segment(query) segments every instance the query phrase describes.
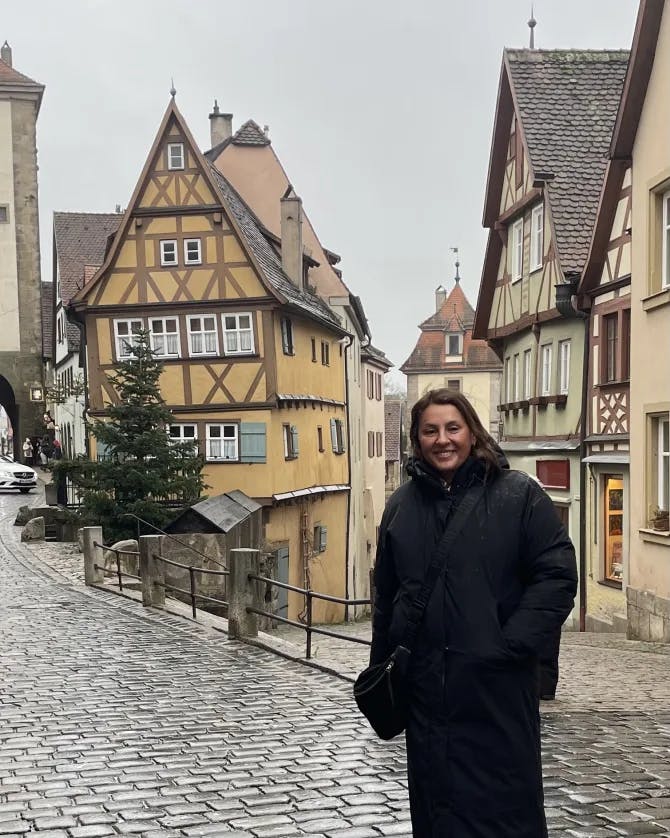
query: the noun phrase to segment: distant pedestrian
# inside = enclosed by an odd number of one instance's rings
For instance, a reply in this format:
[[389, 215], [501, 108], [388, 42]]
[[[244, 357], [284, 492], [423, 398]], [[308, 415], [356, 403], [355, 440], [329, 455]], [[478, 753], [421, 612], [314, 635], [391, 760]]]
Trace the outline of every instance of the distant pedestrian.
[[58, 439], [54, 439], [52, 454], [52, 459], [57, 460], [61, 459], [63, 455], [61, 443]]
[[32, 444], [29, 437], [26, 437], [25, 441], [23, 444], [22, 448], [24, 460], [24, 463], [29, 466], [33, 466], [33, 462], [34, 450]]

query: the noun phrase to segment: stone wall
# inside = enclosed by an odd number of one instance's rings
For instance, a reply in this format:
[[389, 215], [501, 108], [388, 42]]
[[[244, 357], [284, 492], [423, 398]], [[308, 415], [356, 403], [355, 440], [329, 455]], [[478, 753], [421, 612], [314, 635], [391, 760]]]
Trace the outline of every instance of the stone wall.
[[30, 402], [30, 385], [43, 382], [42, 349], [41, 299], [36, 136], [37, 101], [33, 99], [12, 99], [12, 131], [14, 178], [14, 217], [16, 236], [17, 270], [19, 297], [20, 353], [0, 353], [0, 372], [11, 385], [15, 396], [17, 411], [14, 433], [15, 457], [21, 458], [21, 445], [26, 436], [39, 435], [43, 432], [42, 416], [45, 404]]
[[627, 606], [628, 626], [627, 635], [630, 639], [670, 643], [670, 600], [656, 595], [652, 592], [639, 590], [627, 587]]

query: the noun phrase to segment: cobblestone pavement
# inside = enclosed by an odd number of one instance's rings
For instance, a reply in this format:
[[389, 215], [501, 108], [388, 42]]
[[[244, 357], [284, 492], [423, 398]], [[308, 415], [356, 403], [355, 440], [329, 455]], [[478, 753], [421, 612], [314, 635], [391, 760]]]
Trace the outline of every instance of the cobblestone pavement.
[[[80, 583], [80, 557], [61, 547], [20, 545], [11, 521], [23, 498], [0, 494], [0, 836], [39, 833], [42, 838], [81, 838], [125, 834], [148, 836], [320, 836], [351, 838], [410, 834], [402, 744], [377, 743], [355, 712], [348, 682], [258, 649], [233, 642], [201, 625], [152, 610], [106, 592], [85, 590]], [[629, 644], [621, 638], [579, 638], [564, 645], [564, 694], [635, 696], [636, 705], [575, 711], [566, 699], [543, 713], [543, 750], [547, 810], [552, 838], [670, 835], [670, 707], [667, 694], [651, 686], [667, 679], [669, 656], [650, 644]], [[594, 683], [583, 688], [592, 665]]]

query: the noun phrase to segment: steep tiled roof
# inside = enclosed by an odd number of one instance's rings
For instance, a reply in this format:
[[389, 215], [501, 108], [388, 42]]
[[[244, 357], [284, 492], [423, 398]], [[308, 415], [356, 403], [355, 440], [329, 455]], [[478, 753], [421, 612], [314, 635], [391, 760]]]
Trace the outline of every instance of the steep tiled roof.
[[286, 298], [287, 303], [305, 312], [311, 317], [316, 317], [330, 324], [341, 328], [340, 320], [320, 298], [306, 290], [299, 289], [283, 271], [280, 257], [262, 231], [262, 226], [231, 184], [214, 166], [210, 164], [210, 171], [246, 240], [247, 244], [267, 279], [278, 293]]
[[401, 425], [403, 402], [401, 399], [392, 399], [386, 398], [384, 406], [385, 436], [385, 460], [388, 462], [399, 462], [401, 458]]
[[474, 310], [468, 301], [459, 282], [456, 282], [454, 287], [437, 312], [420, 324], [420, 329], [440, 329], [445, 331], [466, 329], [470, 329], [474, 321]]
[[54, 212], [54, 237], [58, 262], [61, 298], [66, 305], [83, 284], [85, 266], [99, 266], [103, 263], [108, 236], [116, 231], [123, 217], [117, 213], [94, 213]]
[[43, 87], [39, 83], [25, 75], [17, 71], [7, 64], [4, 60], [0, 59], [0, 84], [5, 83], [16, 85], [25, 85]]
[[[446, 297], [437, 312], [420, 324], [421, 333], [414, 349], [400, 369], [404, 372], [422, 370], [442, 370], [446, 372], [461, 372], [468, 369], [495, 369], [501, 367], [499, 359], [483, 340], [472, 339], [472, 330], [475, 313], [466, 297], [459, 281], [456, 281], [453, 289]], [[446, 333], [455, 331], [463, 333], [463, 343], [461, 360], [451, 362], [446, 355]]]
[[250, 119], [245, 122], [232, 137], [233, 144], [238, 145], [248, 145], [265, 146], [270, 144], [270, 140], [265, 134], [255, 121]]
[[42, 356], [47, 359], [52, 359], [53, 323], [53, 282], [41, 282], [41, 305], [42, 327]]
[[629, 51], [531, 50], [505, 50], [505, 58], [510, 71], [511, 83], [533, 172], [548, 172], [554, 175], [548, 187], [558, 251], [564, 272], [582, 270], [586, 259], [607, 161], [607, 154], [617, 113], [629, 56]]
[[[107, 244], [108, 236], [116, 231], [123, 217], [117, 213], [96, 213], [54, 212], [54, 236], [60, 283], [60, 293], [62, 301], [66, 306], [85, 281], [85, 271], [91, 272], [92, 267], [96, 269], [103, 263]], [[67, 326], [68, 347], [72, 351], [78, 350], [80, 343], [80, 331], [76, 325], [68, 321]]]

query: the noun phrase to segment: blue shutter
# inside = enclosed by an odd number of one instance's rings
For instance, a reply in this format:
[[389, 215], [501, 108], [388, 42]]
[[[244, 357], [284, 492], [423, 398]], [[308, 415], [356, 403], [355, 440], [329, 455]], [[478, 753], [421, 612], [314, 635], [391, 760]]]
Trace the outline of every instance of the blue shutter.
[[240, 462], [266, 463], [266, 427], [265, 423], [260, 423], [242, 422], [240, 425]]
[[339, 451], [338, 442], [337, 427], [335, 419], [331, 418], [330, 421], [331, 438], [332, 448], [333, 452], [338, 453]]
[[290, 430], [292, 442], [292, 447], [293, 454], [296, 458], [299, 454], [298, 435], [298, 431], [296, 426], [291, 426]]

